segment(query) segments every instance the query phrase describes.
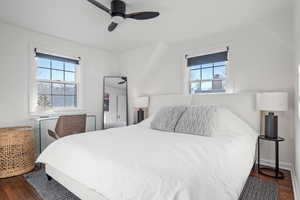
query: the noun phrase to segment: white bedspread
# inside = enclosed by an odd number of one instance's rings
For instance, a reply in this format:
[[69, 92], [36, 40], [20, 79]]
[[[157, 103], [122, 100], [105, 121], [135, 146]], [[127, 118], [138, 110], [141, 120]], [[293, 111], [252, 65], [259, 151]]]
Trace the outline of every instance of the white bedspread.
[[249, 134], [223, 134], [212, 137], [208, 137], [162, 132], [142, 126], [132, 126], [128, 127], [112, 129], [71, 136], [60, 139], [50, 145], [38, 158], [38, 162], [47, 163], [70, 177], [111, 200], [237, 200], [250, 172], [253, 162], [255, 152], [256, 136]]

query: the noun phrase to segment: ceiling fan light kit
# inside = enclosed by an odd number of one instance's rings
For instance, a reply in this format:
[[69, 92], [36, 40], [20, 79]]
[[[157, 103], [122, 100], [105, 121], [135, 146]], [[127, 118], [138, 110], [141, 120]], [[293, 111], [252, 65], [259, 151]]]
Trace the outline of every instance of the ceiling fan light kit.
[[115, 23], [120, 24], [125, 20], [123, 17], [117, 16], [113, 16], [111, 19], [111, 21]]
[[108, 8], [100, 3], [96, 0], [86, 0], [95, 6], [111, 15], [111, 23], [108, 28], [108, 31], [112, 31], [116, 28], [118, 24], [122, 23], [125, 19], [129, 18], [137, 20], [145, 20], [154, 18], [159, 16], [161, 14], [158, 12], [149, 11], [147, 12], [139, 12], [128, 14], [126, 14], [126, 3], [121, 0], [112, 0], [111, 3], [111, 9]]

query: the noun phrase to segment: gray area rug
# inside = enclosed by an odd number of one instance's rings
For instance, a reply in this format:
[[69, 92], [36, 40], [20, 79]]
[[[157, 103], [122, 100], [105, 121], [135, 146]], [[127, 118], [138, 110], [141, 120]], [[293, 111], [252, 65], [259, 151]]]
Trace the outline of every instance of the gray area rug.
[[[44, 170], [40, 170], [24, 175], [24, 176], [29, 183], [34, 187], [41, 197], [45, 200], [81, 200], [76, 196], [68, 190], [53, 179], [50, 181], [48, 181]], [[271, 182], [267, 181], [254, 177], [249, 177], [240, 197], [239, 200], [278, 200], [278, 186], [276, 182]]]
[[69, 191], [63, 186], [61, 185], [53, 179], [49, 182], [47, 178], [44, 170], [38, 170], [40, 171], [35, 171], [31, 173], [23, 175], [29, 183], [33, 186], [42, 198], [44, 200], [80, 200], [79, 198]]
[[255, 177], [250, 176], [247, 181], [245, 185], [239, 200], [277, 200], [278, 198], [278, 186], [276, 182], [272, 182], [263, 180]]

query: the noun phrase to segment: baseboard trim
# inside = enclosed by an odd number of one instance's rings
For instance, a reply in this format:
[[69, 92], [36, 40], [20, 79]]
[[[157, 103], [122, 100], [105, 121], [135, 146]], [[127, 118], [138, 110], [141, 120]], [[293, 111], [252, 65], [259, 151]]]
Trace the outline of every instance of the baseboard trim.
[[291, 176], [293, 188], [294, 198], [294, 200], [300, 200], [300, 196], [298, 195], [300, 195], [299, 186], [296, 176], [295, 170], [294, 167], [291, 169]]
[[[293, 167], [294, 166], [290, 163], [284, 162], [279, 162], [279, 168], [287, 170], [292, 171]], [[275, 167], [275, 162], [272, 160], [264, 159], [260, 159], [260, 164], [268, 166]]]

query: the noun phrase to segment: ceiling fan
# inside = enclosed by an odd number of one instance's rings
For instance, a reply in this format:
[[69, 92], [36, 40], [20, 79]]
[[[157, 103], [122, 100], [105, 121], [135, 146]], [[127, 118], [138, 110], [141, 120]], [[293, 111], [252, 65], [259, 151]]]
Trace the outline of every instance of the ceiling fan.
[[127, 82], [127, 77], [121, 77], [122, 81], [117, 83], [119, 84], [120, 85], [121, 85]]
[[118, 25], [120, 23], [126, 19], [129, 18], [137, 20], [145, 20], [154, 18], [159, 16], [161, 14], [158, 12], [154, 12], [150, 11], [144, 12], [138, 12], [134, 13], [126, 14], [126, 4], [124, 1], [120, 0], [112, 0], [111, 3], [111, 9], [108, 8], [102, 4], [95, 0], [86, 0], [97, 7], [102, 10], [106, 12], [111, 15], [112, 19], [112, 21], [108, 28], [108, 31], [112, 32]]

